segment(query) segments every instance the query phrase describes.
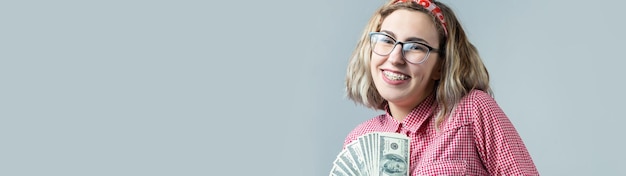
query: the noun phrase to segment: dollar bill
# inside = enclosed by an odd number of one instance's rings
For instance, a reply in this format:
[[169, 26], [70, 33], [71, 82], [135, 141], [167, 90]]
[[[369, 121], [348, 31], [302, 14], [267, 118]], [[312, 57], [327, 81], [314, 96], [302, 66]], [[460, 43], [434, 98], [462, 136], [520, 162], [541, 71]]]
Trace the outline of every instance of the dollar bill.
[[370, 135], [372, 139], [370, 142], [371, 147], [370, 152], [371, 150], [373, 160], [370, 162], [372, 162], [370, 168], [371, 166], [373, 173], [371, 174], [375, 175], [379, 175], [378, 170], [378, 158], [379, 151], [378, 153], [379, 148], [377, 144], [379, 140], [379, 134], [377, 133], [370, 133]]
[[358, 144], [360, 143], [354, 142], [346, 146], [346, 148], [353, 159], [356, 165], [358, 170], [361, 175], [370, 175], [367, 169], [365, 168], [367, 167], [364, 156], [361, 149], [361, 145]]
[[347, 176], [349, 175], [344, 172], [345, 171], [340, 170], [340, 169], [337, 165], [333, 165], [333, 166], [329, 175], [330, 176]]
[[378, 141], [379, 149], [378, 148], [379, 154], [376, 156], [379, 158], [378, 162], [378, 166], [379, 176], [409, 176], [409, 158], [410, 152], [409, 139], [405, 136], [401, 134], [395, 133], [381, 133]]
[[366, 170], [368, 170], [368, 172], [369, 174], [371, 170], [370, 166], [372, 159], [368, 144], [369, 143], [369, 139], [368, 136], [362, 136], [358, 138], [359, 144], [360, 146], [361, 144], [362, 151], [364, 158]]
[[361, 174], [356, 163], [352, 157], [351, 151], [349, 150], [343, 150], [346, 152], [341, 152], [339, 156], [338, 157], [342, 163], [346, 166], [347, 171], [352, 175], [361, 175]]
[[342, 171], [346, 174], [349, 175], [355, 175], [357, 174], [353, 172], [349, 165], [350, 165], [343, 161], [344, 156], [345, 156], [348, 151], [346, 150], [342, 150], [342, 152], [338, 155], [333, 164], [336, 166], [337, 166], [337, 170], [341, 170]]
[[350, 143], [342, 150], [334, 161], [329, 176], [409, 176], [410, 150], [410, 142], [409, 138], [402, 134], [387, 132], [375, 132], [362, 135]]

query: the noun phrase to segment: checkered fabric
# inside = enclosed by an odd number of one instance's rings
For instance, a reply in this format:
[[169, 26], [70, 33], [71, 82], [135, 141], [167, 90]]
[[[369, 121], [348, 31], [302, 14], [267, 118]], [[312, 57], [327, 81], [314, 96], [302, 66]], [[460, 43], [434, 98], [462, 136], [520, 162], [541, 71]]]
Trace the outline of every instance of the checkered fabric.
[[385, 114], [380, 115], [357, 126], [346, 138], [344, 146], [366, 133], [378, 131], [385, 132], [394, 132], [405, 134], [411, 138], [411, 156], [410, 171], [411, 175], [539, 175], [533, 162], [522, 140], [511, 122], [492, 97], [483, 91], [473, 90], [461, 100], [451, 116], [442, 123], [439, 131], [436, 130], [434, 116], [438, 106], [432, 94], [421, 103], [400, 123], [390, 115], [388, 108]]

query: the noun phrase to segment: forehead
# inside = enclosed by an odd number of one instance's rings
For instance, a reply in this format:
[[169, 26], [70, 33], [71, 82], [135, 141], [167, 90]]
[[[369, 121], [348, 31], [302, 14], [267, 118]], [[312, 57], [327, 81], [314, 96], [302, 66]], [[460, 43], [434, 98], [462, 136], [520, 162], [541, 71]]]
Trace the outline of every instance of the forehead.
[[432, 45], [439, 45], [438, 36], [438, 32], [435, 25], [432, 20], [431, 16], [425, 13], [413, 10], [400, 9], [393, 12], [383, 19], [381, 26], [381, 31], [388, 31], [392, 33], [392, 36], [401, 41], [411, 38], [415, 37], [424, 39], [428, 43]]

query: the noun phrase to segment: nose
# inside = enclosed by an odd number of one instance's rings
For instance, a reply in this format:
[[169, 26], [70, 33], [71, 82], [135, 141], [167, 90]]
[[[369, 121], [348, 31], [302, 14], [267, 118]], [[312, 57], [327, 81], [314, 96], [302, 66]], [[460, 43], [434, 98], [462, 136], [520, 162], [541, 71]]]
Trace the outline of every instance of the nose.
[[404, 64], [405, 63], [403, 53], [402, 54], [403, 44], [401, 43], [397, 43], [394, 47], [391, 52], [388, 56], [387, 61], [394, 65]]

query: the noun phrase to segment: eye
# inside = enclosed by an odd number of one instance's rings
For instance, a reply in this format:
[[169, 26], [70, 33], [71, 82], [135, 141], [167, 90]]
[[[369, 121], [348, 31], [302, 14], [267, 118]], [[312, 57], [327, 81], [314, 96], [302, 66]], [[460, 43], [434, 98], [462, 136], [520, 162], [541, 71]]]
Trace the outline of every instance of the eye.
[[379, 34], [372, 36], [372, 42], [374, 42], [380, 44], [388, 44], [393, 45], [395, 42], [396, 41], [392, 38], [385, 35]]
[[378, 39], [378, 41], [384, 43], [389, 44], [393, 44], [395, 43], [394, 39], [391, 38], [387, 36], [381, 35]]
[[404, 48], [409, 51], [412, 52], [428, 52], [428, 47], [422, 44], [418, 43], [407, 43]]

